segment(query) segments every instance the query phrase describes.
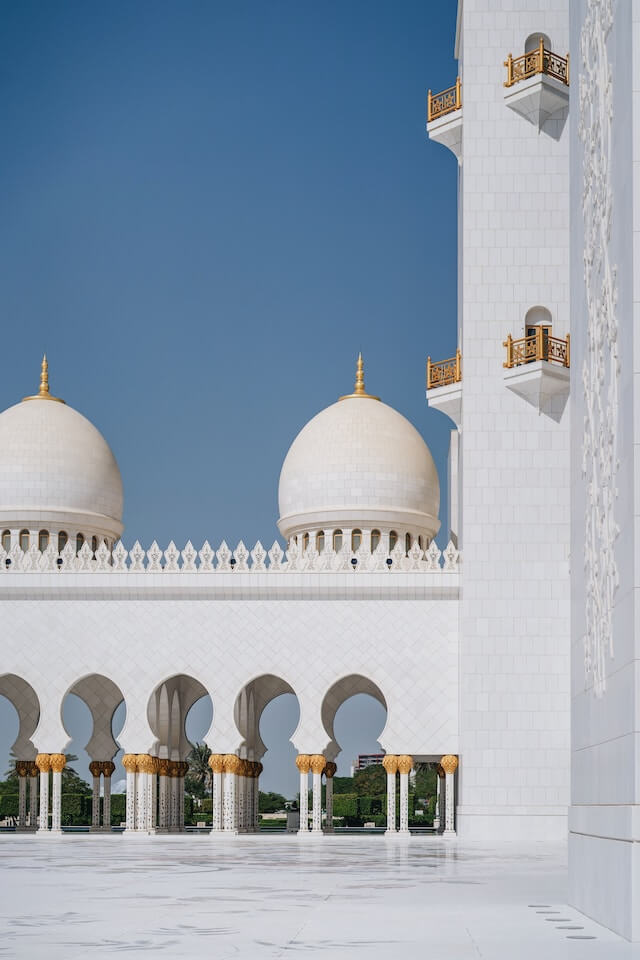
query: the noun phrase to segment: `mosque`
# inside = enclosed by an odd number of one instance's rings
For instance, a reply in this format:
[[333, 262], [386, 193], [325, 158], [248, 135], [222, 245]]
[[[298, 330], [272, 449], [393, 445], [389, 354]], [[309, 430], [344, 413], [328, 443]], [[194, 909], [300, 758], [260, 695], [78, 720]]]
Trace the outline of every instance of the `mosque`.
[[[121, 474], [108, 445], [91, 423], [51, 393], [44, 360], [39, 392], [0, 413], [0, 595], [4, 617], [0, 689], [19, 713], [20, 824], [45, 836], [60, 833], [60, 787], [67, 737], [60, 708], [69, 691], [84, 699], [94, 719], [89, 745], [96, 799], [104, 790], [106, 818], [114, 754], [123, 747], [127, 795], [125, 838], [181, 829], [187, 711], [205, 693], [213, 700], [213, 722], [204, 739], [212, 751], [214, 840], [256, 830], [258, 783], [265, 748], [258, 729], [263, 708], [283, 691], [297, 695], [301, 718], [294, 733], [301, 801], [300, 838], [322, 842], [332, 823], [332, 778], [339, 752], [333, 722], [340, 705], [355, 693], [369, 693], [386, 708], [387, 721], [380, 738], [387, 778], [389, 840], [408, 839], [408, 774], [418, 760], [439, 763], [440, 831], [449, 842], [562, 842], [569, 838], [569, 900], [575, 907], [632, 940], [640, 940], [640, 758], [638, 649], [640, 494], [639, 370], [634, 317], [640, 306], [640, 162], [639, 5], [602, 0], [459, 0], [455, 47], [459, 74], [445, 91], [428, 93], [428, 149], [449, 149], [458, 171], [458, 319], [450, 358], [427, 360], [427, 403], [450, 419], [451, 437], [447, 477], [441, 478], [417, 428], [366, 389], [361, 357], [353, 390], [328, 405], [295, 437], [280, 472], [278, 528], [286, 545], [123, 545]], [[116, 745], [110, 719], [123, 700], [127, 719]], [[448, 512], [438, 544], [441, 481], [448, 485]], [[311, 774], [312, 811], [304, 809]]]

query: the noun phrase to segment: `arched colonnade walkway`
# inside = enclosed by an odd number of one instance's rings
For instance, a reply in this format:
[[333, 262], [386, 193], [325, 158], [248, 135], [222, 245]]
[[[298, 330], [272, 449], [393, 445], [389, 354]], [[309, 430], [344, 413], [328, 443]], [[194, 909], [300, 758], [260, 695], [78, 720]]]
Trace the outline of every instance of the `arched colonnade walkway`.
[[[185, 776], [190, 768], [186, 759], [192, 747], [185, 730], [187, 715], [196, 702], [210, 695], [204, 686], [194, 678], [181, 673], [160, 683], [150, 696], [146, 718], [156, 741], [143, 753], [125, 753], [121, 760], [126, 773], [125, 835], [183, 832], [185, 815]], [[259, 831], [259, 779], [266, 747], [260, 736], [260, 719], [266, 706], [279, 695], [296, 693], [288, 682], [274, 675], [264, 674], [250, 681], [237, 696], [233, 720], [242, 739], [235, 752], [212, 752], [208, 761], [211, 772], [212, 798], [212, 836], [221, 838]], [[34, 746], [40, 711], [37, 693], [23, 678], [6, 674], [0, 677], [0, 693], [14, 705], [19, 719], [18, 735], [12, 749], [19, 786], [18, 830], [54, 835], [62, 832], [62, 774], [66, 764], [65, 752], [39, 753]], [[300, 820], [299, 837], [318, 838], [333, 831], [333, 779], [340, 747], [335, 738], [334, 723], [337, 711], [351, 696], [364, 693], [375, 698], [387, 710], [387, 703], [378, 685], [366, 677], [354, 673], [332, 684], [322, 701], [321, 715], [325, 746], [316, 753], [298, 753], [295, 759], [299, 774]], [[67, 691], [80, 698], [89, 709], [93, 723], [91, 736], [85, 748], [90, 758], [89, 769], [92, 779], [92, 831], [111, 831], [111, 779], [119, 746], [112, 733], [113, 716], [124, 699], [120, 688], [104, 675], [94, 674], [79, 680]], [[387, 802], [386, 836], [409, 836], [409, 776], [414, 764], [413, 755], [386, 753], [381, 762], [386, 772]], [[434, 829], [445, 836], [455, 836], [455, 789], [458, 758], [454, 753], [439, 756]], [[435, 755], [416, 758], [438, 760]], [[309, 810], [309, 786], [312, 798]]]

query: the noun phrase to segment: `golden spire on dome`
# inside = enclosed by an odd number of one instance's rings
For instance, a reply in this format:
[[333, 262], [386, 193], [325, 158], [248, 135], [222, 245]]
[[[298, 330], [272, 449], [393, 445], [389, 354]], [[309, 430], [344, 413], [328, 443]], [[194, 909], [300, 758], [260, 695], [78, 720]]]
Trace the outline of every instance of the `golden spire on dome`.
[[49, 391], [48, 363], [46, 355], [44, 353], [41, 365], [40, 387], [38, 394], [23, 398], [23, 401], [34, 399], [41, 399], [64, 403], [65, 401], [59, 398], [52, 396]]
[[358, 356], [356, 368], [356, 374], [354, 390], [352, 394], [341, 396], [340, 400], [355, 398], [365, 398], [377, 400], [381, 398], [366, 394], [364, 378], [364, 364], [361, 351]]

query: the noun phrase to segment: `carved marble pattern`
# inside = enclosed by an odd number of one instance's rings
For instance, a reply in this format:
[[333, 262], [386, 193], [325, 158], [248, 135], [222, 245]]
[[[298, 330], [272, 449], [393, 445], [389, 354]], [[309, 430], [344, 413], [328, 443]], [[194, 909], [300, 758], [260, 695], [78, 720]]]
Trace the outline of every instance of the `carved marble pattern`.
[[602, 696], [606, 688], [605, 655], [614, 656], [612, 623], [614, 599], [619, 579], [614, 547], [620, 530], [615, 518], [618, 460], [619, 357], [616, 267], [611, 263], [610, 249], [613, 197], [611, 169], [613, 104], [612, 72], [607, 49], [607, 38], [613, 22], [612, 0], [589, 0], [580, 39], [581, 62], [579, 135], [583, 145], [583, 173], [584, 271], [587, 317], [587, 339], [582, 375], [585, 410], [583, 440], [583, 471], [586, 487], [585, 535], [585, 608], [586, 626], [584, 640], [585, 684], [592, 682], [596, 696]]
[[198, 553], [189, 541], [181, 552], [172, 541], [164, 552], [155, 540], [146, 552], [137, 540], [129, 552], [120, 541], [111, 550], [103, 540], [94, 553], [86, 542], [77, 555], [69, 542], [59, 555], [52, 545], [42, 553], [34, 546], [24, 553], [17, 545], [7, 554], [0, 546], [0, 576], [37, 572], [134, 573], [220, 573], [336, 572], [365, 574], [371, 572], [396, 574], [406, 572], [437, 573], [458, 572], [459, 554], [451, 541], [442, 553], [433, 541], [425, 553], [415, 542], [407, 554], [399, 542], [389, 554], [380, 544], [373, 553], [362, 545], [354, 554], [345, 544], [338, 552], [327, 546], [321, 553], [313, 545], [303, 551], [293, 539], [285, 552], [276, 541], [267, 553], [260, 541], [250, 551], [241, 540], [233, 553], [224, 540], [216, 552], [206, 541]]

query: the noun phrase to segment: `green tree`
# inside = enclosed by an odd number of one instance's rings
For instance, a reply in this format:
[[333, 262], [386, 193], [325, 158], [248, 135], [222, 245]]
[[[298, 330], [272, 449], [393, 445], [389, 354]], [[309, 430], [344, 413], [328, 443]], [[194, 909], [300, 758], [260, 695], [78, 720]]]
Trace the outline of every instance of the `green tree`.
[[386, 772], [380, 763], [355, 771], [353, 782], [353, 788], [355, 793], [359, 796], [376, 796], [386, 793]]
[[268, 792], [264, 793], [260, 790], [259, 795], [259, 813], [275, 813], [285, 809], [286, 800], [284, 796], [273, 792]]
[[196, 743], [187, 757], [189, 769], [185, 779], [185, 791], [192, 796], [202, 798], [211, 793], [212, 783], [212, 771], [208, 764], [211, 751], [205, 743]]
[[62, 772], [62, 793], [70, 794], [91, 795], [92, 791], [88, 783], [80, 777], [74, 768], [70, 764], [77, 761], [78, 757], [72, 754], [65, 754], [66, 760], [66, 764]]

